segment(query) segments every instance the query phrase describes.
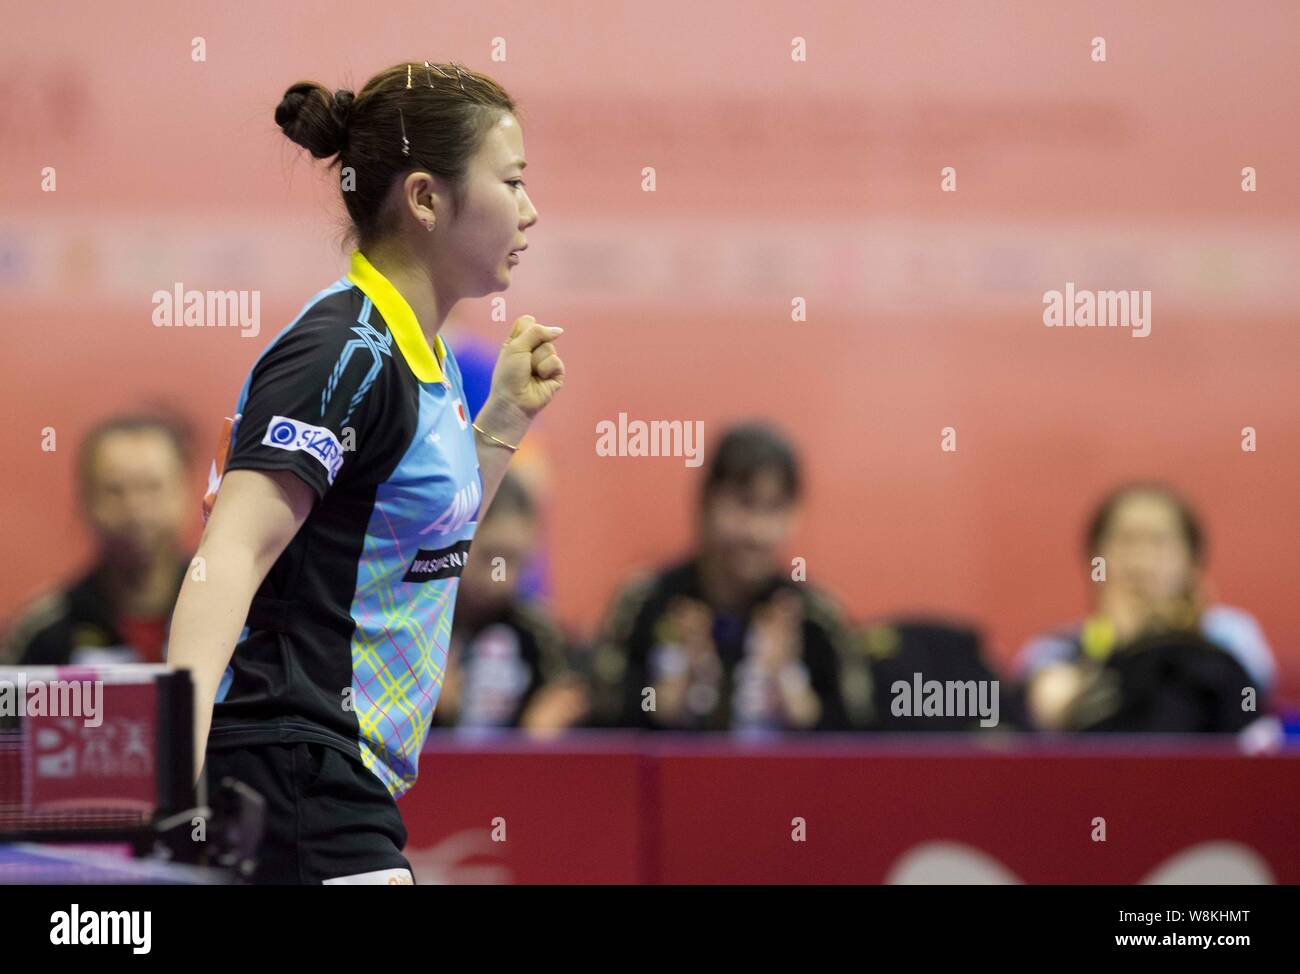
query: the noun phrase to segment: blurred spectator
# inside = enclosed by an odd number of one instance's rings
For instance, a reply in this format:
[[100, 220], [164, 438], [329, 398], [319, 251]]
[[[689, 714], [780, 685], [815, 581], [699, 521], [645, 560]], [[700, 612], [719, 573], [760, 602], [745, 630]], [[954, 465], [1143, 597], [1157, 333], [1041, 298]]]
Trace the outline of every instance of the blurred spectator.
[[[1084, 622], [1032, 640], [1023, 650], [1018, 664], [1027, 682], [1028, 707], [1035, 724], [1048, 729], [1076, 729], [1105, 723], [1121, 711], [1127, 714], [1124, 730], [1175, 729], [1171, 726], [1147, 727], [1133, 714], [1170, 710], [1164, 704], [1145, 709], [1134, 705], [1134, 694], [1155, 694], [1154, 674], [1164, 673], [1165, 695], [1182, 680], [1185, 697], [1200, 695], [1208, 708], [1218, 707], [1214, 699], [1234, 696], [1240, 712], [1240, 686], [1247, 681], [1257, 690], [1260, 711], [1275, 679], [1275, 663], [1258, 623], [1245, 611], [1222, 605], [1207, 605], [1202, 588], [1204, 537], [1201, 524], [1187, 503], [1174, 491], [1160, 484], [1125, 485], [1108, 496], [1094, 513], [1085, 538], [1088, 561], [1101, 557], [1105, 580], [1095, 577], [1095, 610]], [[1171, 646], [1183, 645], [1197, 658], [1173, 659]], [[1155, 656], [1137, 660], [1130, 658], [1136, 650], [1158, 650], [1162, 665]], [[1215, 652], [1229, 656], [1231, 665], [1213, 657]], [[1210, 719], [1203, 716], [1182, 723], [1203, 724]], [[1120, 675], [1129, 673], [1127, 691]]]
[[37, 598], [21, 615], [7, 637], [4, 657], [23, 665], [59, 665], [82, 662], [160, 662], [164, 659], [168, 622], [190, 559], [181, 552], [183, 526], [193, 513], [187, 479], [189, 445], [187, 432], [176, 422], [159, 414], [113, 417], [90, 430], [80, 447], [76, 472], [80, 509], [96, 541], [95, 563], [70, 584]]
[[780, 552], [791, 533], [802, 481], [793, 448], [777, 431], [756, 423], [728, 431], [715, 449], [705, 477], [697, 515], [696, 550], [687, 559], [628, 585], [615, 597], [593, 659], [600, 722], [619, 726], [708, 730], [848, 729], [849, 723], [840, 685], [841, 661], [851, 651], [849, 634], [831, 600], [803, 581], [795, 581]]
[[448, 671], [434, 716], [434, 725], [474, 731], [514, 726], [539, 735], [565, 730], [587, 716], [588, 698], [585, 681], [569, 670], [566, 641], [558, 628], [541, 610], [521, 596], [520, 587], [526, 565], [536, 549], [539, 524], [533, 501], [518, 477], [508, 472], [477, 530], [467, 564], [461, 576], [449, 652]]

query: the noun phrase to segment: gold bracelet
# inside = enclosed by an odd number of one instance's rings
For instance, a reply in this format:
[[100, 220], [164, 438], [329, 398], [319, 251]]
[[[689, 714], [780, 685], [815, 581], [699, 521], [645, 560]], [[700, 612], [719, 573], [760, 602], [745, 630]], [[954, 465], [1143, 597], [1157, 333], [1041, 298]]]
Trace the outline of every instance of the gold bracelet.
[[520, 447], [512, 445], [480, 428], [476, 423], [470, 424], [474, 430], [496, 443], [507, 448], [512, 452], [516, 452]]

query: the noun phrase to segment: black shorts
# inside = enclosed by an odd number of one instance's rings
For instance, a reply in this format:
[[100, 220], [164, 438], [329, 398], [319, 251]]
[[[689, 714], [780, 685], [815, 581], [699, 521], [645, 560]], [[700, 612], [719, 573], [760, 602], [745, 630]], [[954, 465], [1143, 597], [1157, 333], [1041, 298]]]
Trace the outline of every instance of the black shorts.
[[408, 837], [395, 801], [379, 778], [353, 757], [336, 748], [315, 741], [277, 744], [252, 744], [209, 748], [206, 757], [206, 776], [211, 788], [227, 777], [242, 781], [265, 799], [265, 830], [259, 850], [257, 869], [251, 878], [257, 884], [409, 884], [414, 881], [408, 860], [401, 853]]

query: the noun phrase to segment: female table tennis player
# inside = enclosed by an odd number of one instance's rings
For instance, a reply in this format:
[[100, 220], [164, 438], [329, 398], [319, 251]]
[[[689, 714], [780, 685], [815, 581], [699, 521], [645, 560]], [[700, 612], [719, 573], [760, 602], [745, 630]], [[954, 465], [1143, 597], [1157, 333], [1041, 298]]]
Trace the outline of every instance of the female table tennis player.
[[418, 758], [442, 684], [457, 585], [480, 511], [488, 507], [510, 458], [532, 421], [563, 384], [565, 372], [553, 342], [563, 331], [521, 316], [500, 351], [488, 401], [471, 423], [455, 358], [437, 334], [457, 301], [506, 289], [537, 214], [523, 187], [523, 139], [513, 100], [494, 80], [470, 70], [420, 61], [385, 69], [355, 94], [306, 81], [288, 88], [274, 115], [285, 135], [319, 159], [334, 157], [356, 244], [349, 273], [314, 296], [256, 360], [239, 394], [220, 478], [209, 487], [210, 513], [195, 564], [180, 593], [171, 628], [168, 665], [192, 670], [197, 699], [196, 746], [211, 782], [229, 776], [253, 786], [266, 800], [267, 828], [254, 881], [278, 883], [408, 883], [413, 880], [402, 850], [407, 836], [394, 801], [416, 781]]

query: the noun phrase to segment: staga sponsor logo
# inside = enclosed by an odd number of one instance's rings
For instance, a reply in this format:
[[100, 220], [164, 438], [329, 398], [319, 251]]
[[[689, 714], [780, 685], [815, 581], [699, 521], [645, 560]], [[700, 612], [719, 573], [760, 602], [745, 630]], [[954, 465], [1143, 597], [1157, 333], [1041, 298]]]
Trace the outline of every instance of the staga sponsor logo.
[[468, 557], [471, 540], [462, 540], [450, 546], [435, 550], [419, 549], [403, 579], [406, 582], [423, 582], [460, 576]]
[[327, 472], [329, 484], [333, 484], [343, 460], [343, 447], [330, 429], [304, 423], [288, 417], [276, 415], [269, 422], [262, 444], [290, 451], [308, 453], [320, 462]]

